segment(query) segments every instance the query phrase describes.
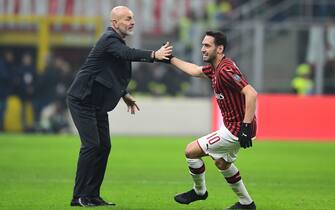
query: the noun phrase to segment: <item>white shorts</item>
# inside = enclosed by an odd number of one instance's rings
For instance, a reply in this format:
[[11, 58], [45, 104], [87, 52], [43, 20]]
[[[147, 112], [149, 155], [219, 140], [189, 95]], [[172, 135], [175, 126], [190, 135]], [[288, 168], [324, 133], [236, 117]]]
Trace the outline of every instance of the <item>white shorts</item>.
[[240, 145], [238, 141], [238, 138], [232, 134], [231, 133], [223, 124], [220, 129], [200, 138], [197, 141], [199, 145], [202, 149], [204, 153], [210, 156], [214, 159], [218, 159], [222, 158], [226, 161], [231, 163], [235, 161], [237, 157], [237, 154], [240, 148]]

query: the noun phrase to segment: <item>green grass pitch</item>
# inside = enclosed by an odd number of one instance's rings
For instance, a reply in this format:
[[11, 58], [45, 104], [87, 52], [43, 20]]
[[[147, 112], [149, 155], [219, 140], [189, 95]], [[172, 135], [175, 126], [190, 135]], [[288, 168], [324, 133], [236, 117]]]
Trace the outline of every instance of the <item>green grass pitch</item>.
[[[173, 196], [177, 193], [190, 189], [192, 185], [184, 157], [184, 147], [195, 137], [121, 137], [115, 136], [112, 141], [112, 150], [101, 193], [105, 199], [117, 203], [117, 207], [100, 207], [96, 209], [137, 210], [210, 210], [223, 209], [237, 201], [233, 193], [226, 183], [223, 177], [214, 166], [213, 162], [209, 157], [205, 158], [206, 166], [207, 187], [210, 195], [206, 201], [201, 201], [188, 205], [181, 205], [174, 202]], [[314, 210], [329, 209], [335, 209], [335, 143], [280, 142], [256, 141], [252, 149], [241, 150], [236, 164], [249, 191], [257, 205], [258, 209], [271, 210], [279, 210], [309, 209]], [[5, 210], [52, 210], [77, 209], [69, 206], [71, 196], [79, 146], [79, 139], [75, 136], [31, 135], [19, 135], [1, 134], [0, 139], [0, 209]]]

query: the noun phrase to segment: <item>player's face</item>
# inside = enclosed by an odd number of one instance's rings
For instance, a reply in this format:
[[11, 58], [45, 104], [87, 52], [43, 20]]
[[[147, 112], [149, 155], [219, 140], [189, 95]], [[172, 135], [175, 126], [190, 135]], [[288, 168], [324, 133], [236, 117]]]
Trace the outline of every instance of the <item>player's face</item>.
[[203, 40], [202, 42], [202, 46], [201, 50], [203, 58], [203, 61], [206, 62], [210, 63], [216, 59], [217, 52], [217, 48], [214, 42], [214, 37], [206, 35]]
[[125, 36], [134, 34], [133, 33], [133, 29], [135, 24], [134, 16], [133, 14], [130, 10], [126, 10], [117, 22], [116, 25], [117, 29]]

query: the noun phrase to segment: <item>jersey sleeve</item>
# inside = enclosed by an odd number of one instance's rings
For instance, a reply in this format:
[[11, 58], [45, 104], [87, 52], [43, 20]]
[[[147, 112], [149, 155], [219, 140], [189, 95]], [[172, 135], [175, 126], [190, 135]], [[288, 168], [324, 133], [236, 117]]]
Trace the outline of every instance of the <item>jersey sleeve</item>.
[[202, 68], [202, 72], [208, 77], [211, 79], [213, 77], [213, 73], [212, 69], [210, 65], [206, 65], [208, 66], [203, 66]]
[[220, 71], [220, 79], [223, 81], [224, 85], [225, 85], [240, 92], [243, 88], [249, 84], [246, 79], [244, 75], [238, 70], [238, 68], [231, 66], [224, 66]]

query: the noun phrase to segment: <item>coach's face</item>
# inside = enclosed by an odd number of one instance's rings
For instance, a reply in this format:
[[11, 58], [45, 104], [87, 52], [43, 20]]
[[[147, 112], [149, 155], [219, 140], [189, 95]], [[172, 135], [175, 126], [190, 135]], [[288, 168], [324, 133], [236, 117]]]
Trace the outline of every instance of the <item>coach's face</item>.
[[126, 7], [118, 7], [115, 12], [112, 9], [112, 15], [113, 19], [112, 20], [112, 24], [114, 29], [119, 32], [119, 33], [123, 38], [127, 36], [127, 35], [131, 35], [133, 34], [133, 30], [135, 23], [134, 16], [132, 11]]

